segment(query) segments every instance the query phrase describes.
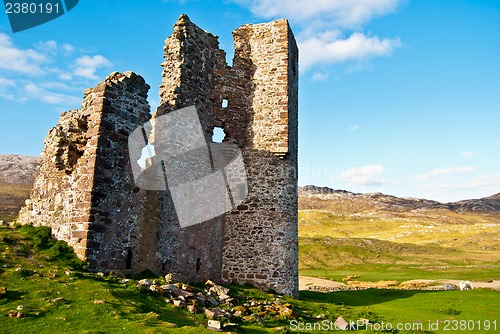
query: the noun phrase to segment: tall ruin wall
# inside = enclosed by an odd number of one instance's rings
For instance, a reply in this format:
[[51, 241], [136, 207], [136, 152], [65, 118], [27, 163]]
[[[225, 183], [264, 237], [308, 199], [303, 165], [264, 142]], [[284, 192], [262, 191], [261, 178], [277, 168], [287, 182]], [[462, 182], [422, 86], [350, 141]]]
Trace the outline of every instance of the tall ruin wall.
[[[244, 25], [234, 31], [235, 54], [232, 66], [226, 65], [225, 52], [219, 49], [217, 37], [197, 27], [183, 14], [175, 25], [172, 35], [165, 40], [162, 84], [160, 88], [161, 103], [155, 114], [151, 116], [146, 98], [149, 87], [141, 77], [129, 72], [112, 74], [95, 88], [86, 90], [81, 110], [74, 110], [62, 115], [57, 126], [49, 131], [41, 157], [41, 167], [30, 199], [20, 213], [18, 222], [51, 226], [54, 235], [73, 246], [80, 258], [89, 261], [91, 270], [133, 273], [148, 269], [160, 274], [175, 272], [183, 279], [193, 281], [208, 279], [228, 282], [249, 283], [263, 289], [296, 295], [298, 288], [297, 192], [298, 50], [292, 33], [286, 19], [258, 25]], [[150, 120], [152, 125], [160, 116], [195, 105], [207, 145], [211, 148], [214, 127], [223, 128], [225, 135], [223, 142], [239, 148], [246, 168], [248, 195], [244, 201], [225, 214], [195, 225], [181, 228], [168, 183], [165, 190], [145, 190], [135, 185], [131, 166], [138, 161], [140, 149], [131, 151], [138, 156], [129, 156], [127, 139], [131, 132]], [[155, 129], [146, 140], [159, 151], [164, 133]], [[213, 172], [218, 167], [213, 165], [197, 171], [201, 176]], [[158, 156], [168, 152], [156, 151]]]

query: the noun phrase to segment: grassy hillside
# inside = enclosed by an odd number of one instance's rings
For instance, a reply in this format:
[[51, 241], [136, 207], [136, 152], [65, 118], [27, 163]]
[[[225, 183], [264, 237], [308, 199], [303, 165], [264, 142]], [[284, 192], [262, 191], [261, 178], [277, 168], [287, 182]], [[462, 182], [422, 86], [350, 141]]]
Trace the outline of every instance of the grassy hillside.
[[[20, 229], [0, 227], [0, 332], [7, 333], [213, 333], [206, 329], [207, 320], [201, 312], [192, 315], [184, 308], [176, 308], [163, 297], [136, 287], [137, 281], [122, 282], [121, 278], [99, 275], [86, 272], [83, 265], [63, 242], [50, 239], [47, 229], [24, 227]], [[418, 330], [391, 331], [399, 333], [450, 333], [444, 330], [445, 321], [458, 321], [473, 320], [483, 325], [492, 321], [500, 317], [500, 299], [495, 291], [479, 289], [465, 292], [455, 291], [410, 291], [375, 289], [339, 292], [326, 294], [306, 291], [301, 291], [299, 300], [276, 296], [247, 287], [231, 286], [229, 294], [240, 304], [249, 303], [244, 314], [256, 313], [260, 315], [263, 321], [244, 321], [242, 317], [234, 317], [229, 321], [235, 324], [225, 328], [229, 333], [267, 333], [308, 332], [303, 330], [293, 331], [307, 325], [330, 326], [340, 315], [349, 322], [367, 318], [373, 326], [371, 331], [363, 327], [356, 333], [380, 333], [376, 326], [396, 326], [401, 323]], [[267, 308], [277, 301], [294, 311], [285, 317], [271, 314]], [[20, 312], [24, 315], [18, 319], [6, 316], [12, 312]], [[429, 322], [439, 324], [439, 330], [428, 330]], [[476, 328], [473, 333], [494, 333]], [[194, 285], [195, 291], [201, 291], [204, 285]], [[230, 311], [234, 307], [221, 305]], [[319, 330], [315, 333], [332, 332]]]
[[8, 183], [0, 181], [0, 220], [11, 221], [15, 219], [19, 210], [24, 204], [26, 199], [29, 198], [29, 195], [32, 188], [32, 184], [20, 184]]
[[446, 212], [423, 213], [419, 216], [414, 213], [387, 214], [383, 213], [371, 214], [340, 214], [330, 210], [309, 209], [299, 211], [300, 268], [302, 274], [339, 279], [345, 274], [362, 276], [364, 280], [377, 280], [382, 276], [388, 279], [445, 278], [490, 280], [500, 278], [500, 221], [495, 217], [471, 212], [462, 214]]

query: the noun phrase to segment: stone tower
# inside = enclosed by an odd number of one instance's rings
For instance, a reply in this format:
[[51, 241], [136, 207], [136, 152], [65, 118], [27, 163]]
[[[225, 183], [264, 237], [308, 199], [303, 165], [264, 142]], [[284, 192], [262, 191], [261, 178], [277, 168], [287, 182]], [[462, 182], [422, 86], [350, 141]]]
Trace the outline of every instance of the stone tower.
[[[242, 26], [234, 31], [235, 54], [232, 67], [226, 64], [224, 51], [219, 49], [217, 37], [199, 28], [185, 15], [181, 15], [171, 36], [165, 40], [162, 84], [160, 88], [161, 104], [152, 117], [146, 100], [149, 87], [141, 77], [129, 72], [112, 74], [95, 88], [86, 90], [81, 110], [72, 110], [62, 115], [57, 126], [49, 131], [41, 157], [41, 166], [30, 198], [20, 213], [18, 222], [51, 226], [55, 236], [68, 242], [82, 259], [89, 261], [91, 270], [133, 273], [148, 269], [160, 274], [177, 271], [184, 280], [195, 281], [210, 279], [225, 282], [249, 283], [263, 289], [294, 295], [298, 292], [297, 177], [298, 115], [298, 50], [288, 22], [284, 19], [262, 24]], [[235, 208], [225, 214], [196, 225], [180, 228], [170, 190], [142, 190], [134, 184], [130, 161], [139, 158], [129, 156], [127, 139], [131, 132], [149, 120], [194, 104], [207, 145], [211, 143], [215, 126], [223, 129], [225, 136], [223, 143], [230, 143], [240, 148], [247, 173], [248, 197]], [[150, 139], [152, 144], [162, 135]]]

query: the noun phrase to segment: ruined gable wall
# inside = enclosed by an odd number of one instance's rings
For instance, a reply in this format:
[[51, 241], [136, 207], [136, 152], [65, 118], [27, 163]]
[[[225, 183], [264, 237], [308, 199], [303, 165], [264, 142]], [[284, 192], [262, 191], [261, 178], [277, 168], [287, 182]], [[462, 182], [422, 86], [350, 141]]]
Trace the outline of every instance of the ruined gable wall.
[[[128, 144], [128, 137], [136, 128], [149, 120], [150, 116], [147, 95], [149, 88], [142, 77], [130, 72], [120, 73], [116, 72], [108, 76], [106, 80], [90, 91], [89, 95], [95, 95], [94, 100], [100, 101], [97, 112], [92, 115], [99, 123], [98, 131], [99, 137], [94, 172], [94, 186], [92, 190], [92, 203], [90, 215], [91, 224], [89, 229], [87, 257], [92, 270], [123, 272], [127, 271], [138, 272], [146, 268], [137, 264], [141, 246], [150, 244], [147, 225], [149, 221], [144, 209], [144, 205], [147, 200], [146, 191], [136, 188], [132, 172]], [[151, 258], [156, 258], [153, 250]], [[149, 264], [147, 260], [140, 265]], [[140, 156], [131, 158], [138, 160]]]
[[[213, 117], [214, 109], [220, 107], [221, 99], [214, 90], [220, 76], [225, 70], [225, 53], [218, 48], [217, 37], [201, 29], [191, 22], [186, 15], [182, 15], [175, 25], [172, 35], [166, 39], [164, 48], [163, 79], [160, 88], [161, 103], [154, 117], [155, 119], [167, 113], [194, 105], [196, 106], [203, 133], [207, 144], [211, 142], [213, 126]], [[180, 273], [181, 278], [191, 281], [198, 281], [208, 279], [219, 280], [221, 276], [222, 254], [223, 217], [218, 217], [196, 225], [180, 228], [171, 196], [168, 190], [161, 194], [159, 199], [162, 203], [162, 207], [158, 229], [159, 235], [158, 251], [163, 259], [162, 270], [166, 272], [173, 272]], [[194, 155], [191, 159], [199, 158], [196, 164], [198, 169], [189, 172], [181, 171], [177, 174], [186, 175], [185, 183], [189, 182], [210, 174], [214, 171], [207, 156], [202, 155], [198, 156]], [[161, 151], [162, 136], [167, 134], [153, 131], [153, 135], [150, 139], [157, 155], [165, 156], [169, 153]], [[199, 193], [203, 195], [203, 189], [199, 189]]]
[[31, 223], [37, 225], [50, 226], [55, 237], [66, 242], [73, 247], [81, 260], [89, 260], [91, 269], [108, 271], [117, 268], [125, 269], [125, 262], [120, 254], [127, 245], [124, 240], [136, 226], [141, 206], [142, 193], [134, 194], [134, 183], [131, 173], [127, 144], [127, 137], [130, 132], [149, 118], [149, 107], [146, 99], [148, 87], [142, 78], [130, 72], [124, 74], [114, 73], [94, 88], [85, 91], [81, 110], [73, 110], [63, 114], [55, 128], [50, 130], [44, 142], [45, 146], [41, 154], [40, 167], [30, 198], [22, 209], [17, 221], [22, 224]]
[[25, 205], [20, 211], [17, 221], [22, 224], [32, 223], [36, 226], [50, 226], [56, 238], [63, 240], [73, 247], [81, 259], [86, 259], [87, 236], [90, 219], [91, 195], [93, 184], [93, 166], [95, 162], [98, 133], [93, 130], [97, 126], [89, 117], [93, 112], [92, 101], [86, 100], [88, 107], [81, 110], [73, 110], [63, 113], [57, 125], [49, 131], [44, 141], [45, 146], [40, 157], [40, 167], [30, 196]]

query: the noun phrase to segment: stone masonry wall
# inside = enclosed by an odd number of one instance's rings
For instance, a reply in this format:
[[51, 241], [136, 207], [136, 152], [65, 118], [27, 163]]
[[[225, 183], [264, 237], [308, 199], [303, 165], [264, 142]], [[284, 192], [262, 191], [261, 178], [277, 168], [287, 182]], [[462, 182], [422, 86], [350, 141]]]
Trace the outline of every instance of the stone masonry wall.
[[[211, 280], [252, 284], [262, 289], [298, 295], [297, 173], [298, 80], [297, 73], [298, 52], [294, 38], [287, 21], [283, 19], [263, 24], [242, 26], [234, 31], [235, 55], [232, 68], [226, 64], [224, 51], [219, 49], [217, 37], [197, 27], [183, 14], [175, 25], [172, 35], [165, 40], [162, 84], [160, 88], [161, 103], [155, 114], [151, 116], [146, 98], [149, 87], [142, 78], [131, 72], [113, 73], [95, 88], [86, 90], [81, 110], [72, 110], [62, 115], [57, 126], [49, 131], [41, 157], [41, 167], [30, 199], [20, 213], [19, 222], [51, 226], [56, 237], [68, 242], [82, 259], [89, 261], [91, 270], [133, 273], [148, 269], [160, 274], [175, 272], [182, 279], [190, 281]], [[151, 119], [153, 132], [146, 135], [147, 142], [155, 147], [156, 156], [167, 156], [160, 145], [166, 134], [155, 127], [156, 120], [163, 115], [191, 105], [196, 106], [207, 147], [215, 147], [212, 141], [214, 127], [223, 128], [225, 135], [223, 143], [236, 144], [241, 150], [247, 174], [248, 196], [243, 202], [227, 214], [181, 229], [167, 181], [167, 190], [143, 190], [135, 185], [131, 168], [139, 160], [141, 148], [137, 147], [133, 156], [129, 157], [128, 138], [130, 133]], [[192, 163], [204, 167], [185, 174], [186, 179], [173, 182], [188, 182], [212, 173], [219, 167], [212, 158], [194, 155]], [[146, 160], [149, 165], [160, 164], [159, 157]]]
[[245, 25], [233, 32], [235, 43], [235, 55], [234, 70], [244, 69], [249, 77], [247, 108], [246, 144], [242, 149], [248, 176], [249, 193], [245, 202], [226, 215], [223, 262], [223, 279], [243, 283], [251, 283], [263, 289], [273, 289], [279, 292], [296, 295], [298, 291], [297, 177], [297, 71], [298, 53], [294, 38], [286, 20], [279, 20], [270, 23], [255, 25]]
[[[218, 219], [203, 223], [199, 231], [197, 226], [191, 230], [185, 229], [176, 232], [178, 244], [183, 245], [194, 236], [201, 236], [196, 243], [188, 242], [193, 251], [208, 242], [215, 244], [223, 241], [223, 247], [210, 248], [211, 262], [217, 262], [217, 257], [222, 257], [222, 280], [244, 283], [251, 283], [260, 287], [290, 294], [296, 294], [298, 285], [297, 236], [297, 75], [298, 51], [286, 19], [259, 25], [246, 25], [233, 32], [235, 43], [235, 57], [232, 68], [226, 65], [224, 52], [218, 48], [217, 38], [193, 25], [186, 16], [182, 16], [174, 27], [174, 33], [166, 40], [163, 82], [161, 88], [162, 103], [156, 115], [194, 104], [197, 108], [207, 142], [211, 142], [212, 131], [215, 126], [222, 127], [225, 134], [224, 142], [236, 143], [242, 150], [248, 177], [249, 194], [246, 201], [224, 217], [224, 234], [220, 233], [222, 221]], [[204, 243], [199, 243], [203, 238], [198, 232], [204, 233]], [[222, 106], [222, 99], [227, 100], [227, 106]]]
[[[87, 259], [94, 270], [121, 272], [132, 269], [140, 255], [140, 245], [147, 245], [156, 240], [149, 238], [147, 226], [150, 221], [145, 218], [146, 213], [144, 207], [147, 201], [146, 191], [135, 187], [128, 147], [128, 135], [139, 126], [148, 121], [150, 117], [150, 110], [147, 98], [149, 87], [145, 82], [143, 78], [131, 72], [126, 72], [122, 74], [114, 72], [94, 89], [86, 92], [95, 101], [100, 101], [93, 115], [98, 123], [99, 138], [94, 171], [94, 180], [90, 218], [91, 224], [89, 228]], [[135, 272], [149, 267], [149, 257], [155, 259], [154, 250], [151, 255], [148, 251], [146, 258], [141, 261], [142, 267], [135, 267]], [[87, 107], [84, 100], [83, 108]]]
[[[214, 104], [213, 100], [215, 84], [215, 70], [225, 59], [225, 53], [218, 48], [218, 42], [216, 37], [193, 24], [186, 15], [182, 15], [174, 26], [174, 32], [165, 40], [162, 84], [160, 88], [161, 103], [153, 117], [154, 119], [167, 113], [186, 107], [195, 105], [205, 138], [207, 143], [211, 142]], [[181, 228], [177, 219], [174, 206], [169, 191], [161, 194], [164, 208], [161, 213], [159, 231], [161, 240], [158, 246], [158, 251], [165, 260], [163, 266], [165, 270], [178, 273], [181, 278], [191, 281], [200, 281], [209, 277], [219, 281], [221, 276], [222, 258], [223, 217], [218, 217], [196, 225]], [[207, 157], [202, 155], [194, 155], [193, 159], [199, 158], [199, 161], [193, 161], [198, 167], [205, 166], [192, 171], [186, 181], [195, 180], [213, 172]], [[162, 134], [154, 130], [150, 141], [155, 147], [156, 154], [165, 156], [168, 152], [161, 152], [161, 145], [155, 145], [156, 142], [162, 143]], [[203, 189], [199, 189], [199, 193], [203, 193]]]
[[144, 79], [130, 72], [122, 74], [115, 72], [94, 88], [85, 91], [81, 110], [72, 110], [62, 114], [58, 124], [50, 130], [45, 140], [45, 147], [41, 154], [40, 167], [30, 198], [21, 210], [17, 221], [21, 223], [33, 223], [37, 225], [50, 226], [56, 238], [67, 241], [74, 249], [81, 259], [90, 261], [90, 268], [112, 270], [126, 268], [122, 250], [128, 246], [126, 239], [130, 234], [122, 230], [124, 224], [131, 224], [126, 230], [133, 231], [141, 208], [141, 194], [135, 194], [128, 155], [127, 142], [128, 133], [150, 118], [149, 107], [146, 99], [149, 86], [145, 84]]
[[95, 164], [98, 133], [94, 131], [95, 123], [89, 120], [93, 107], [80, 110], [72, 110], [62, 114], [57, 126], [50, 130], [45, 140], [45, 147], [40, 156], [40, 166], [30, 198], [21, 210], [17, 221], [21, 223], [32, 223], [37, 226], [50, 226], [55, 237], [66, 241], [73, 247], [80, 258], [85, 260], [87, 248], [87, 237], [90, 218], [91, 197], [94, 173], [92, 168]]

